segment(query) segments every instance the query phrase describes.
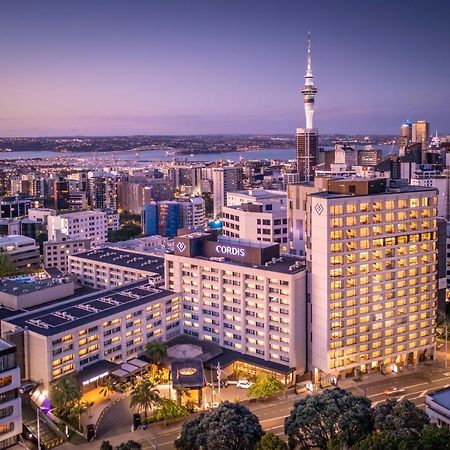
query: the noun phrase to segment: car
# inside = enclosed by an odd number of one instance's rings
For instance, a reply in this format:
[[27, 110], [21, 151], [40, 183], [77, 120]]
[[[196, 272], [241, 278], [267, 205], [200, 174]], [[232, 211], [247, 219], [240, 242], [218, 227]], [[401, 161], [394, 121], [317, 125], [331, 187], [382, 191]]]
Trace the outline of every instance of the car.
[[236, 385], [236, 387], [242, 389], [246, 389], [250, 388], [253, 383], [250, 382], [250, 381], [243, 379], [245, 380], [239, 380]]
[[[226, 388], [228, 386], [228, 382], [225, 380], [221, 380], [220, 383], [220, 387], [222, 388]], [[218, 381], [213, 381], [215, 382], [209, 383], [207, 384], [213, 388], [218, 388], [219, 386], [219, 385]]]
[[28, 383], [23, 385], [19, 388], [19, 392], [24, 395], [25, 394], [30, 394], [39, 386], [35, 383]]
[[405, 392], [405, 389], [394, 387], [393, 388], [387, 389], [384, 392], [384, 394], [392, 396], [397, 395], [398, 395]]

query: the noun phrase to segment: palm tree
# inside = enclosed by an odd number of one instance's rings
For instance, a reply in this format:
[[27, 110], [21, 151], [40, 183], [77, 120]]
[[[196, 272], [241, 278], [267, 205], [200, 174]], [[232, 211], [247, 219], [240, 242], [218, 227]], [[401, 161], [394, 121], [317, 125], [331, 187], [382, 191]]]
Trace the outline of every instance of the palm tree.
[[154, 383], [147, 378], [145, 378], [137, 384], [131, 394], [130, 408], [140, 410], [144, 409], [144, 415], [147, 419], [147, 411], [159, 403], [161, 399], [159, 392], [156, 388]]
[[159, 366], [164, 359], [167, 355], [167, 344], [160, 342], [151, 342], [145, 345], [145, 350], [146, 356], [154, 363]]
[[109, 376], [105, 378], [103, 387], [102, 388], [100, 391], [100, 394], [103, 394], [104, 397], [108, 396], [114, 392], [115, 392], [115, 387], [113, 378], [110, 376]]
[[63, 377], [56, 380], [51, 387], [51, 399], [53, 407], [60, 413], [68, 412], [75, 404], [79, 402], [82, 396], [81, 388], [77, 382], [73, 377], [67, 376], [69, 377]]

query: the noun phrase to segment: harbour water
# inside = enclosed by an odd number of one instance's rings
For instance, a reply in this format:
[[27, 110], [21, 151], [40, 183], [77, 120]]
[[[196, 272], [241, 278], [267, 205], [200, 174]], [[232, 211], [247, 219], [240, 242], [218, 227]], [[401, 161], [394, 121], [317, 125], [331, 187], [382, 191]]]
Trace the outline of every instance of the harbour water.
[[[180, 160], [199, 161], [215, 161], [224, 160], [237, 161], [241, 157], [247, 160], [272, 159], [287, 160], [295, 158], [295, 148], [287, 149], [265, 149], [242, 152], [210, 153], [206, 153], [191, 155], [166, 155], [165, 151], [161, 150], [151, 150], [139, 152], [139, 162], [164, 161], [171, 161], [175, 158]], [[81, 158], [85, 159], [94, 158], [97, 160], [104, 160], [109, 162], [113, 159], [125, 161], [138, 160], [135, 151], [101, 152], [90, 153], [86, 152], [79, 153], [71, 152], [65, 153], [46, 151], [35, 152], [27, 151], [21, 152], [0, 152], [0, 160], [13, 159], [23, 159], [46, 158], [58, 157], [59, 158]], [[389, 153], [397, 152], [397, 148], [390, 145], [380, 145], [375, 147], [382, 149], [384, 157]]]

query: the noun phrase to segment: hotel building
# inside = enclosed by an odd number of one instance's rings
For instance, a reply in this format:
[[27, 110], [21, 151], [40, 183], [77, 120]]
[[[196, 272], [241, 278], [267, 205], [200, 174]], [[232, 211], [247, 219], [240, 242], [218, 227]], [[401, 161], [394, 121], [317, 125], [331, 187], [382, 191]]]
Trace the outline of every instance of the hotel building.
[[3, 340], [0, 340], [0, 449], [4, 449], [12, 446], [18, 443], [18, 439], [22, 431], [22, 411], [21, 400], [18, 395], [18, 390], [21, 383], [20, 371], [17, 366], [16, 357], [16, 348]]
[[144, 253], [110, 247], [105, 247], [78, 254], [69, 255], [68, 260], [68, 272], [73, 275], [76, 281], [80, 285], [87, 286], [99, 289], [104, 289], [109, 287], [120, 286], [135, 281], [147, 278], [155, 285], [159, 285], [163, 283], [164, 266], [164, 260], [159, 257]]
[[[41, 381], [44, 389], [48, 389], [51, 382], [62, 376], [73, 373], [84, 385], [113, 370], [120, 368], [119, 363], [124, 363], [135, 358], [143, 352], [143, 348], [146, 343], [153, 340], [167, 340], [180, 333], [180, 297], [174, 293], [154, 287], [145, 279], [130, 285], [64, 301], [17, 315], [2, 322], [2, 336], [9, 341], [15, 343], [23, 356], [21, 371], [22, 379]], [[85, 373], [89, 374], [86, 379]]]
[[386, 189], [386, 179], [363, 180], [359, 179], [330, 180], [327, 192], [310, 193], [306, 198], [306, 247], [309, 297], [311, 301], [309, 315], [311, 334], [309, 358], [316, 379], [329, 375], [335, 376], [353, 372], [383, 371], [396, 370], [400, 364], [414, 364], [427, 357], [432, 357], [435, 349], [436, 306], [437, 300], [437, 190], [432, 188], [410, 186], [393, 190]]
[[183, 334], [214, 342], [238, 355], [238, 360], [245, 366], [251, 358], [251, 364], [283, 376], [286, 383], [292, 383], [295, 374], [306, 372], [306, 271], [302, 260], [288, 256], [280, 257], [279, 244], [243, 241], [238, 239], [217, 238], [215, 234], [203, 232], [175, 237], [174, 252], [165, 255], [165, 266], [166, 288], [183, 293]]

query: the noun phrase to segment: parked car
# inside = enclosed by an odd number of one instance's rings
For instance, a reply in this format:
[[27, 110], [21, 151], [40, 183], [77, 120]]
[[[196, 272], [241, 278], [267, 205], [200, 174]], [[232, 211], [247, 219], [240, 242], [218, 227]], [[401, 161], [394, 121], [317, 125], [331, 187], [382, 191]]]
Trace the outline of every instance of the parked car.
[[28, 383], [23, 385], [19, 388], [19, 392], [23, 395], [26, 394], [30, 394], [36, 389], [38, 385], [35, 383]]
[[[226, 380], [221, 380], [220, 383], [220, 387], [222, 388], [226, 388], [228, 385], [228, 381]], [[213, 381], [215, 382], [209, 383], [207, 384], [213, 388], [218, 388], [219, 386], [219, 385], [218, 381]]]
[[387, 389], [384, 392], [384, 394], [392, 396], [398, 395], [405, 392], [405, 389], [394, 387], [393, 388]]
[[246, 389], [250, 388], [250, 387], [253, 383], [250, 382], [250, 381], [243, 379], [245, 380], [239, 380], [236, 385], [237, 388]]

